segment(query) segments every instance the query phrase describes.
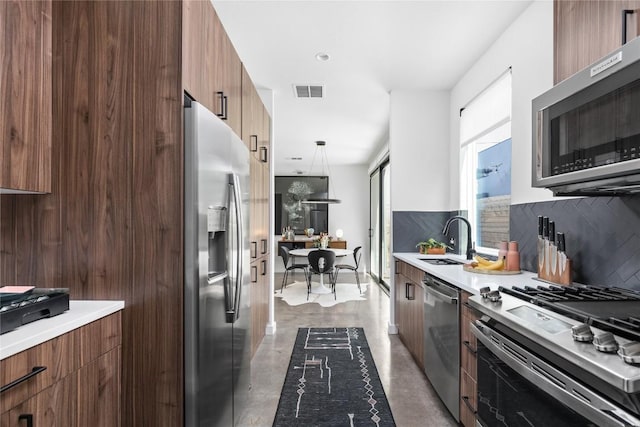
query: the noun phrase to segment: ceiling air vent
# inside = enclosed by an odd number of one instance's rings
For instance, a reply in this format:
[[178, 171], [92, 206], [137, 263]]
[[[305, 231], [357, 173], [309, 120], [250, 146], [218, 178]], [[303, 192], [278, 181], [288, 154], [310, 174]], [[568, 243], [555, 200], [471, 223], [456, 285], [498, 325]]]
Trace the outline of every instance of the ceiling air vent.
[[324, 85], [294, 85], [294, 93], [297, 98], [323, 98], [324, 94]]

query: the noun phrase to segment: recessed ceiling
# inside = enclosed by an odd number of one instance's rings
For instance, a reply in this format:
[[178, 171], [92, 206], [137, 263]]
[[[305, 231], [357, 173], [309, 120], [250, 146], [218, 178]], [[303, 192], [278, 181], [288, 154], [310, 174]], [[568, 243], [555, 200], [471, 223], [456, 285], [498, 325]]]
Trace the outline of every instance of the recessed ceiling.
[[[530, 0], [496, 1], [271, 1], [211, 0], [220, 18], [250, 76], [258, 88], [272, 89], [274, 96], [274, 145], [275, 169], [277, 174], [289, 174], [309, 166], [289, 159], [296, 157], [311, 159], [317, 139], [327, 141], [326, 154], [331, 165], [367, 164], [388, 139], [389, 105], [389, 92], [395, 89], [419, 89], [446, 90], [451, 88], [498, 37], [530, 4]], [[291, 85], [314, 85], [319, 82], [325, 88], [322, 98], [298, 98]], [[331, 59], [323, 62], [315, 58], [318, 53], [326, 53]]]

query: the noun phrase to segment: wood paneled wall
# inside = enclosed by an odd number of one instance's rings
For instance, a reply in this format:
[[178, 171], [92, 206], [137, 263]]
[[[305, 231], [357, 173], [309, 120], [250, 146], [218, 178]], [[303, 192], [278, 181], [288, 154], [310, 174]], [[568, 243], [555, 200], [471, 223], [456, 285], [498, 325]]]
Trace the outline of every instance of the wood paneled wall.
[[0, 282], [53, 287], [69, 287], [72, 299], [122, 299], [126, 301], [123, 315], [122, 380], [122, 422], [128, 426], [175, 426], [183, 423], [182, 332], [183, 319], [182, 234], [182, 163], [181, 3], [146, 1], [77, 1], [73, 2], [53, 2], [53, 98], [52, 187], [50, 195], [29, 196], [23, 195], [2, 196], [0, 207]]
[[39, 1], [2, 0], [0, 4], [0, 74], [2, 79], [0, 83], [0, 139], [4, 142], [0, 146], [0, 187], [11, 189], [45, 192], [50, 191], [50, 167], [52, 118], [51, 109], [51, 89], [52, 31], [51, 12], [52, 4], [51, 0]]

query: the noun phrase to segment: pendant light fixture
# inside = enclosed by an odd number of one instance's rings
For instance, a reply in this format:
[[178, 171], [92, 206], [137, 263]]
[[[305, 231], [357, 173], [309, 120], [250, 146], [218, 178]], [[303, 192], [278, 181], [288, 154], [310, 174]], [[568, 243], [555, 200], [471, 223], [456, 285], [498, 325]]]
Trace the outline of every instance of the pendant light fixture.
[[[301, 202], [305, 204], [334, 204], [341, 203], [341, 200], [335, 198], [335, 192], [333, 189], [332, 181], [330, 178], [331, 173], [326, 154], [326, 141], [315, 141], [316, 147], [309, 172], [309, 176], [313, 173], [313, 168], [318, 151], [320, 151], [320, 158], [322, 170], [322, 176], [326, 176], [329, 181], [328, 188], [328, 193], [326, 198], [321, 198], [311, 197]], [[325, 165], [327, 169], [327, 175], [325, 175]], [[334, 198], [328, 197], [333, 193]]]

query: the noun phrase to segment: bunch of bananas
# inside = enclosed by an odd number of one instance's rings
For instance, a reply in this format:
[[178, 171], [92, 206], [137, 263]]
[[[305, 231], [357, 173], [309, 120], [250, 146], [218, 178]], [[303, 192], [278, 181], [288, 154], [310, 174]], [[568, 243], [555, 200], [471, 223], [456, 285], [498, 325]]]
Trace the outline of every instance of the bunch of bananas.
[[498, 270], [504, 270], [505, 266], [504, 257], [494, 261], [489, 260], [478, 255], [474, 255], [475, 262], [471, 263], [474, 269], [495, 271]]

